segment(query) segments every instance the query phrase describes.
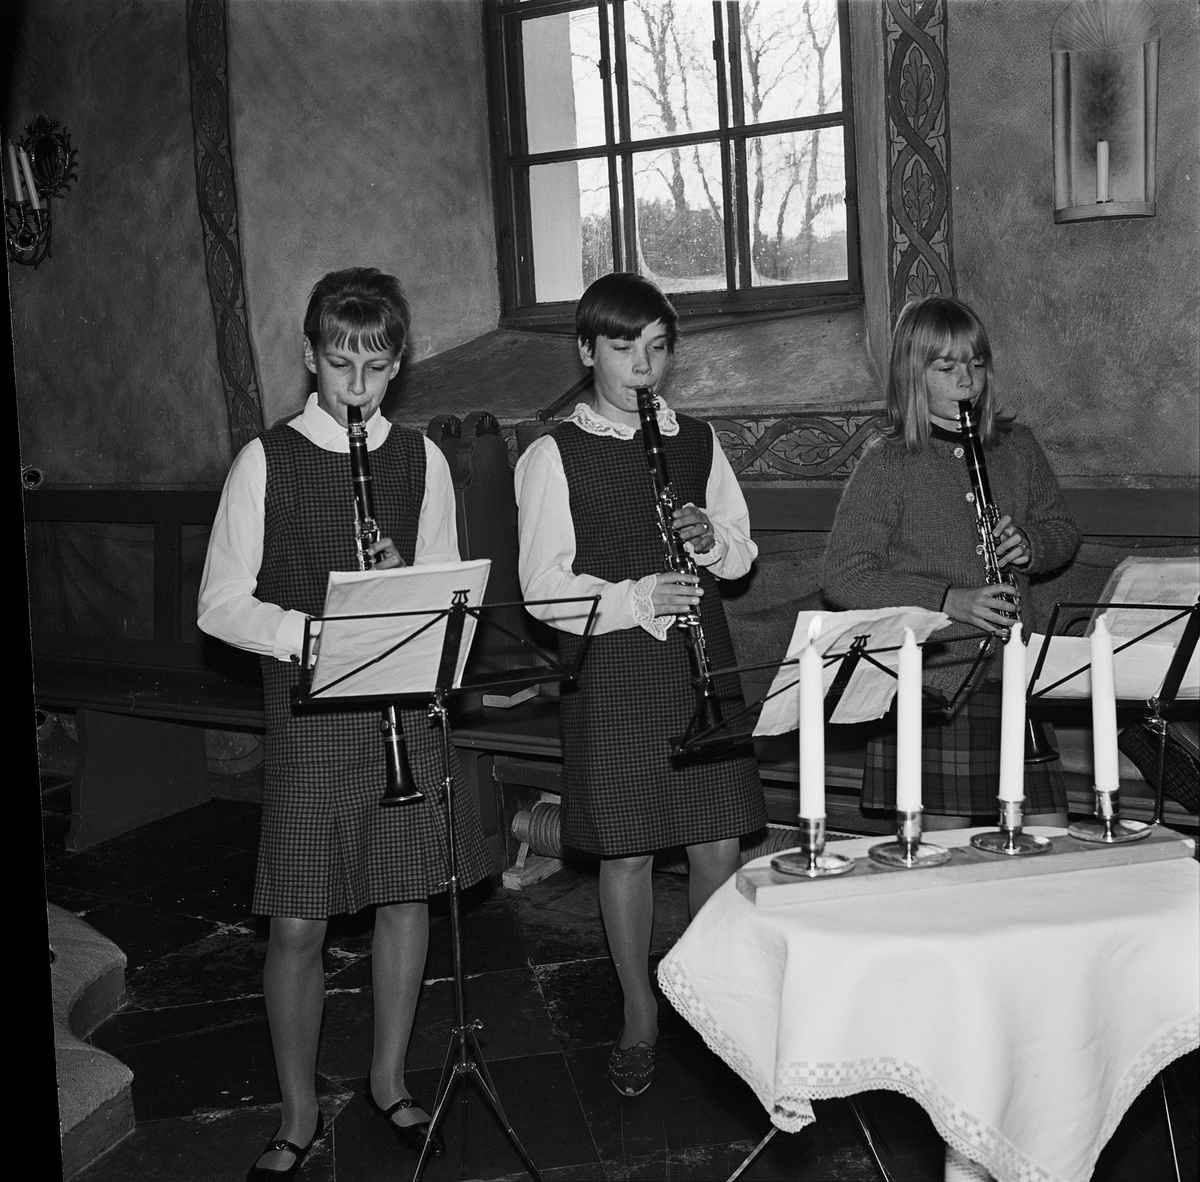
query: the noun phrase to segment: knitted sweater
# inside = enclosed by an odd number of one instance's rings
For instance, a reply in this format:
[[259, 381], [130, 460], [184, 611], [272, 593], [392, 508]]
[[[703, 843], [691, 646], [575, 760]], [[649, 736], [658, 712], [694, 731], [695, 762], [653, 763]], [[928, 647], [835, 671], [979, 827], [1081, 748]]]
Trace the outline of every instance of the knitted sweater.
[[[949, 432], [939, 431], [920, 452], [910, 453], [903, 444], [876, 437], [867, 446], [841, 499], [825, 556], [822, 584], [825, 595], [837, 608], [854, 609], [913, 606], [940, 611], [950, 588], [975, 588], [986, 584], [984, 558], [975, 551], [979, 543], [970, 477], [961, 444]], [[1064, 503], [1056, 480], [1031, 431], [1018, 423], [984, 454], [995, 506], [1025, 533], [1032, 552], [1029, 565], [1014, 572], [1021, 595], [1020, 614], [1027, 636], [1032, 620], [1027, 596], [1028, 575], [1053, 571], [1069, 560], [1080, 542], [1079, 529]], [[942, 644], [975, 629], [957, 623], [935, 634], [938, 644], [925, 646], [925, 683], [948, 694], [957, 689], [978, 649], [978, 639]], [[998, 676], [999, 646], [985, 676]]]

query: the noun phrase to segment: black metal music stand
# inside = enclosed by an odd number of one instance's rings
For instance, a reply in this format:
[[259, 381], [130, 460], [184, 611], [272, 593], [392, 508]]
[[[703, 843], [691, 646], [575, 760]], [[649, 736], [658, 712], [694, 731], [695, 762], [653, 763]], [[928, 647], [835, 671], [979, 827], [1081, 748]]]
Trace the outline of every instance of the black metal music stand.
[[[521, 601], [469, 606], [466, 591], [455, 591], [450, 606], [436, 611], [390, 612], [356, 616], [316, 617], [306, 620], [302, 664], [307, 677], [314, 635], [311, 624], [329, 619], [379, 619], [397, 617], [428, 617], [425, 624], [323, 689], [312, 693], [303, 683], [293, 697], [297, 707], [330, 700], [327, 690], [392, 655], [418, 636], [445, 620], [445, 631], [428, 710], [429, 718], [441, 727], [443, 780], [441, 788], [446, 820], [449, 901], [455, 1007], [455, 1020], [425, 1142], [412, 1181], [419, 1182], [431, 1153], [432, 1140], [446, 1112], [455, 1082], [473, 1078], [533, 1180], [542, 1182], [541, 1176], [506, 1115], [475, 1035], [482, 1027], [480, 1020], [468, 1020], [465, 1003], [460, 898], [454, 816], [454, 785], [451, 763], [449, 700], [451, 693], [503, 688], [515, 689], [548, 681], [570, 680], [576, 676], [586, 645], [581, 645], [574, 664], [569, 667], [495, 620], [489, 622], [541, 658], [542, 664], [501, 674], [485, 675], [455, 684], [466, 617], [477, 620], [510, 607], [573, 602], [592, 603], [583, 634], [585, 642], [594, 626], [599, 597], [573, 597], [555, 600]], [[336, 695], [339, 703], [405, 700], [429, 701], [429, 693], [393, 695]]]
[[[740, 707], [720, 725], [701, 730], [693, 735], [689, 732], [672, 740], [672, 754], [685, 755], [753, 740], [755, 730], [736, 729], [736, 724], [750, 722], [754, 713], [760, 711], [767, 701], [784, 693], [797, 690], [798, 674], [797, 679], [769, 692], [759, 701]], [[899, 651], [900, 645], [867, 648], [868, 636], [856, 636], [850, 646], [842, 652], [824, 654], [822, 658], [824, 667], [839, 662], [838, 671], [824, 697], [824, 719], [830, 721], [858, 665], [864, 661], [895, 680], [898, 673], [874, 658], [876, 654]], [[768, 662], [729, 666], [713, 671], [712, 678], [799, 665], [797, 656]], [[938, 691], [922, 686], [922, 696], [932, 703], [940, 706], [942, 699]], [[930, 639], [919, 643], [920, 648], [929, 643], [941, 643]]]
[[1144, 720], [1158, 737], [1159, 747], [1154, 810], [1150, 825], [1162, 824], [1164, 771], [1168, 728], [1167, 716], [1174, 705], [1184, 675], [1200, 637], [1200, 600], [1190, 606], [1175, 604], [1088, 603], [1060, 602], [1055, 605], [1029, 682], [1028, 699], [1049, 697], [1052, 691], [1088, 669], [1088, 665], [1082, 665], [1035, 692], [1034, 688], [1041, 674], [1061, 609], [1114, 610], [1158, 610], [1175, 614], [1130, 639], [1114, 646], [1114, 655], [1144, 640], [1186, 617], [1187, 621], [1158, 693], [1145, 702], [1151, 711]]

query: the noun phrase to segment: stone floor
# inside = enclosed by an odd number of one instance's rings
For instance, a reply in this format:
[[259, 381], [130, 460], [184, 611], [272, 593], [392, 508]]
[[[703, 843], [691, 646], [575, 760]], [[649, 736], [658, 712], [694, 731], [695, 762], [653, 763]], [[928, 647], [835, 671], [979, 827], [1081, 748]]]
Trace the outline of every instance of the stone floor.
[[[277, 1095], [260, 985], [265, 927], [248, 912], [260, 810], [253, 802], [216, 800], [76, 855], [63, 853], [68, 788], [43, 784], [48, 896], [116, 941], [128, 953], [128, 1005], [97, 1030], [92, 1041], [132, 1067], [137, 1131], [78, 1176], [80, 1182], [238, 1182], [276, 1126]], [[523, 893], [486, 884], [465, 897], [464, 948], [468, 1013], [482, 1022], [481, 1044], [510, 1121], [546, 1180], [723, 1179], [768, 1129], [766, 1116], [749, 1090], [663, 1002], [658, 1074], [651, 1090], [633, 1101], [621, 1098], [604, 1079], [604, 1065], [620, 1022], [617, 990], [598, 917], [596, 874], [569, 868]], [[370, 1042], [369, 920], [359, 917], [332, 924], [327, 950], [328, 996], [319, 1064], [321, 1102], [332, 1131], [299, 1174], [312, 1182], [367, 1182], [412, 1176], [417, 1157], [400, 1149], [360, 1099]], [[745, 1175], [746, 1179], [871, 1180], [879, 1177], [847, 1101], [815, 1103], [817, 1123], [799, 1135], [779, 1135]], [[474, 1087], [460, 1088], [446, 1126], [448, 1153], [425, 1171], [429, 1180], [523, 1178], [522, 1165]], [[409, 1082], [416, 1094], [431, 1104], [453, 1019], [448, 917], [443, 909], [435, 914], [424, 990], [409, 1056]], [[941, 1144], [922, 1108], [902, 1096], [878, 1091], [861, 1097], [895, 1179], [941, 1179]], [[1100, 1160], [1095, 1182], [1164, 1182], [1173, 1177], [1160, 1094], [1155, 1086], [1139, 1097]], [[1193, 1053], [1170, 1076], [1184, 1179], [1197, 1177], [1198, 1063]], [[669, 947], [686, 924], [686, 882], [665, 873], [656, 877], [655, 960]]]

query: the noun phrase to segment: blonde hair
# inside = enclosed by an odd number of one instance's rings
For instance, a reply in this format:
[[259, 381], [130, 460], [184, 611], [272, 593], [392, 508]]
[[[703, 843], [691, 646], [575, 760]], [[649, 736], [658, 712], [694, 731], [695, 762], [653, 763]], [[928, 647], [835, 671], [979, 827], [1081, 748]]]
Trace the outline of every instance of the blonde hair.
[[908, 302], [897, 319], [893, 333], [886, 400], [888, 421], [882, 433], [891, 440], [903, 443], [909, 452], [920, 452], [930, 438], [930, 420], [926, 379], [928, 367], [939, 357], [984, 360], [986, 380], [976, 406], [981, 440], [985, 446], [993, 446], [1010, 427], [1011, 420], [996, 413], [993, 386], [992, 352], [985, 327], [974, 309], [952, 296], [927, 296]]

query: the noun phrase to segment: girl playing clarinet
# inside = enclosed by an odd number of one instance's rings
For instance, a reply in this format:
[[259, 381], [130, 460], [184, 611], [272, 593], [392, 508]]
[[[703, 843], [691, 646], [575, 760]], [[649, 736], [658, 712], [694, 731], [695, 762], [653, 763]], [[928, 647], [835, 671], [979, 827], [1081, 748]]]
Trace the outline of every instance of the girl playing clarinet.
[[[658, 1012], [647, 969], [653, 916], [652, 861], [656, 850], [683, 845], [689, 858], [689, 903], [693, 914], [736, 869], [740, 835], [758, 830], [767, 820], [754, 756], [743, 746], [708, 757], [673, 757], [670, 740], [685, 733], [697, 704], [683, 630], [672, 622], [698, 606], [712, 669], [734, 665], [734, 655], [715, 580], [743, 576], [757, 555], [743, 496], [711, 427], [656, 402], [668, 473], [682, 505], [673, 515], [673, 525], [693, 555], [699, 576], [667, 569], [656, 518], [654, 489], [641, 436], [637, 389], [661, 390], [670, 365], [677, 336], [675, 308], [655, 285], [635, 274], [617, 273], [593, 282], [578, 304], [575, 324], [581, 358], [595, 376], [592, 399], [527, 449], [516, 469], [522, 589], [528, 600], [600, 595], [598, 618], [576, 685], [562, 696], [563, 844], [600, 856], [600, 909], [624, 1000], [624, 1024], [609, 1059], [608, 1078], [624, 1096], [639, 1095], [653, 1080]], [[530, 609], [560, 631], [560, 649], [569, 661], [577, 652], [586, 614], [575, 604]], [[726, 718], [743, 705], [737, 677], [716, 678], [716, 692]]]
[[[1075, 553], [1080, 536], [1042, 451], [1030, 430], [997, 412], [989, 338], [976, 312], [956, 298], [933, 296], [908, 303], [896, 322], [890, 359], [886, 426], [867, 446], [841, 499], [824, 561], [823, 590], [833, 605], [846, 609], [915, 606], [946, 613], [954, 622], [924, 647], [925, 685], [950, 700], [965, 679], [979, 651], [980, 640], [962, 637], [980, 631], [1003, 638], [1015, 612], [1029, 635], [1028, 576], [1060, 568]], [[971, 677], [969, 691], [948, 719], [928, 714], [923, 731], [922, 799], [926, 829], [966, 827], [974, 816], [989, 820], [995, 817], [999, 774], [1001, 646], [993, 641], [989, 655]], [[972, 486], [959, 420], [959, 403], [973, 405], [995, 504], [1002, 513], [993, 530], [997, 566], [1016, 585], [1015, 604], [1012, 586], [986, 582]], [[1026, 764], [1025, 824], [1066, 825], [1068, 811], [1060, 762]], [[890, 728], [867, 746], [862, 805], [882, 809], [895, 808], [895, 733]]]
[[[266, 730], [263, 811], [253, 910], [271, 917], [264, 975], [264, 997], [282, 1100], [279, 1131], [248, 1172], [248, 1182], [280, 1182], [293, 1177], [325, 1130], [314, 1084], [324, 993], [322, 950], [328, 915], [374, 908], [372, 979], [374, 1022], [372, 1063], [364, 1087], [366, 1102], [404, 1148], [422, 1150], [430, 1119], [405, 1086], [405, 1057], [424, 969], [429, 929], [428, 896], [445, 889], [447, 874], [444, 810], [436, 798], [442, 775], [439, 744], [421, 709], [399, 710], [412, 776], [425, 799], [384, 809], [378, 802], [386, 780], [379, 707], [308, 713], [292, 711], [290, 693], [298, 681], [305, 616], [320, 615], [330, 570], [358, 570], [347, 411], [357, 407], [365, 427], [380, 538], [368, 547], [376, 569], [458, 560], [453, 487], [441, 450], [414, 431], [391, 425], [379, 408], [399, 367], [411, 319], [399, 280], [370, 267], [326, 274], [311, 293], [304, 324], [303, 357], [317, 384], [303, 411], [242, 448], [231, 468], [213, 527], [200, 595], [200, 628], [262, 657]], [[460, 882], [468, 886], [486, 876], [489, 862], [476, 815], [456, 769], [456, 831]], [[432, 1152], [443, 1151], [436, 1133]]]

